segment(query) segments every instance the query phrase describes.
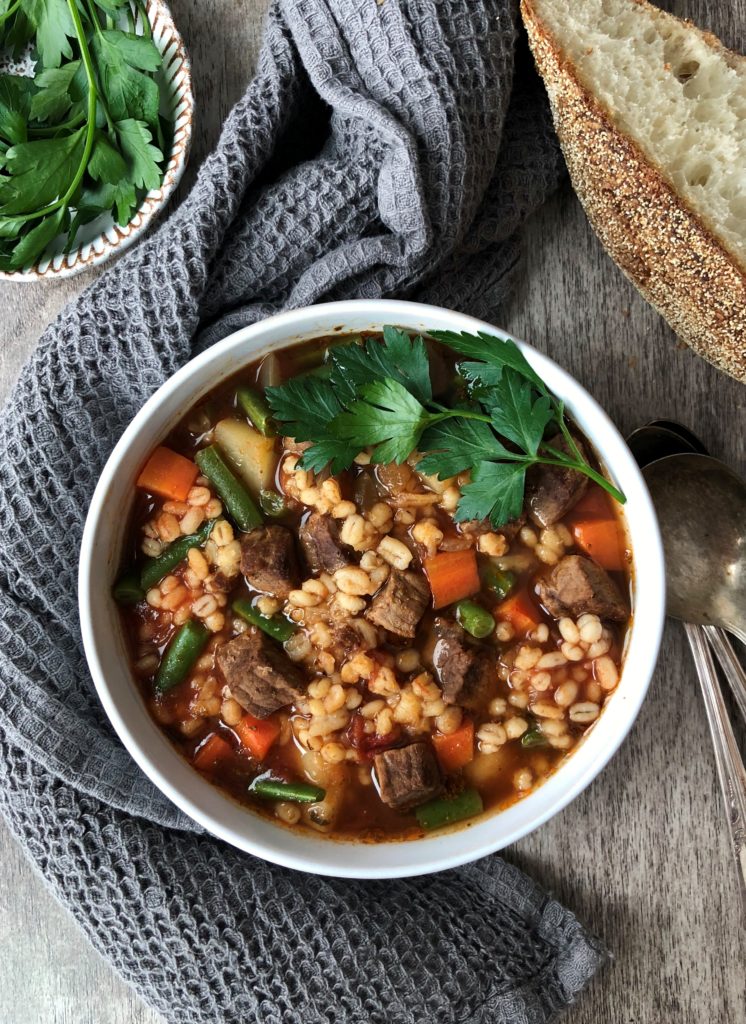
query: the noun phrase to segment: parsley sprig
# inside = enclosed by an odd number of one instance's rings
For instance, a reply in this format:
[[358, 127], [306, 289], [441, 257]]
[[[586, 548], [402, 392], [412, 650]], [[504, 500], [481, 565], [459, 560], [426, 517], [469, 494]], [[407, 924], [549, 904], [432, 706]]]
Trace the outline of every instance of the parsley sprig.
[[[625, 496], [586, 461], [567, 423], [563, 403], [552, 394], [513, 341], [489, 335], [433, 331], [429, 336], [466, 358], [457, 365], [463, 384], [460, 402], [450, 408], [433, 399], [427, 346], [421, 337], [412, 338], [402, 330], [387, 325], [382, 340], [370, 339], [363, 345], [338, 345], [328, 350], [329, 372], [325, 377], [311, 373], [267, 390], [268, 402], [287, 435], [312, 443], [302, 456], [301, 467], [320, 471], [328, 465], [335, 474], [350, 466], [361, 450], [371, 448], [373, 463], [403, 462], [415, 451], [422, 453], [417, 470], [443, 479], [469, 470], [472, 480], [464, 486], [455, 517], [457, 521], [489, 519], [496, 528], [521, 515], [527, 470], [538, 464], [574, 469], [591, 478], [621, 503]], [[547, 442], [560, 434], [563, 448]]]
[[[159, 114], [160, 94], [155, 76], [163, 61], [153, 41], [142, 0], [0, 0], [0, 50], [17, 56], [30, 43], [35, 63], [34, 77], [0, 74], [0, 270], [18, 270], [36, 261], [59, 235], [66, 234], [65, 252], [74, 246], [79, 227], [112, 210], [117, 224], [126, 225], [147, 191], [161, 184], [169, 122]], [[136, 32], [138, 17], [142, 34]]]

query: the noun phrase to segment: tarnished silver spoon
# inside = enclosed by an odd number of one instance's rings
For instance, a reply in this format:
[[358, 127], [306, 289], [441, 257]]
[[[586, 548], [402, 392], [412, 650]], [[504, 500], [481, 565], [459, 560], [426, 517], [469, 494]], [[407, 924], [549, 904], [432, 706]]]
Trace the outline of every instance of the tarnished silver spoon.
[[721, 626], [746, 643], [746, 482], [721, 462], [705, 455], [681, 454], [659, 459], [642, 469], [658, 515], [666, 557], [668, 613], [684, 622]]
[[[661, 458], [674, 454], [689, 453], [709, 454], [701, 439], [688, 428], [676, 421], [658, 419], [650, 422], [632, 432], [626, 440], [638, 464], [642, 467]], [[726, 632], [719, 627], [707, 625], [701, 627], [727, 679], [742, 715], [746, 722], [746, 673]]]
[[666, 556], [668, 614], [683, 620], [699, 676], [714, 749], [719, 780], [728, 813], [731, 844], [739, 871], [742, 904], [746, 912], [746, 773], [732, 729], [709, 648], [700, 624], [709, 630], [718, 625], [746, 641], [746, 483], [723, 464], [707, 456], [696, 454], [671, 455], [642, 467], [657, 512]]

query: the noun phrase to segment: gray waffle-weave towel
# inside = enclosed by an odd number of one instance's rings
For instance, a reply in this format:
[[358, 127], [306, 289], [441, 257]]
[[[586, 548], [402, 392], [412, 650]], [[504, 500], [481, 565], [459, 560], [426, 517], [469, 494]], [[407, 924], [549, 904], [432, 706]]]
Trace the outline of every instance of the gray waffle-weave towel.
[[516, 4], [502, 0], [281, 0], [270, 11], [256, 78], [226, 123], [218, 148], [205, 163], [188, 198], [163, 226], [81, 295], [45, 333], [0, 422], [0, 807], [31, 859], [103, 955], [169, 1021], [187, 1024], [378, 1024], [548, 1021], [573, 998], [606, 957], [602, 946], [564, 909], [499, 857], [432, 878], [377, 884], [314, 879], [254, 860], [203, 834], [152, 787], [118, 743], [96, 699], [83, 657], [76, 612], [76, 559], [83, 521], [97, 477], [117, 437], [146, 398], [197, 350], [238, 327], [275, 311], [332, 298], [403, 294], [493, 317], [518, 267], [517, 229], [559, 181], [562, 166], [536, 79], [516, 36]]

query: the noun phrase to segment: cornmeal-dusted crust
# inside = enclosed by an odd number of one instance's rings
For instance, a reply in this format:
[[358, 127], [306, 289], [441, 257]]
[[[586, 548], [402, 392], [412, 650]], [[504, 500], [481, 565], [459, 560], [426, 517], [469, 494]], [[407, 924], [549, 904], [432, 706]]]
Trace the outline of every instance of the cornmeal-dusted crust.
[[[746, 382], [746, 269], [672, 185], [663, 168], [658, 167], [629, 136], [615, 125], [613, 116], [581, 81], [576, 68], [536, 12], [542, 1], [522, 0], [521, 7], [535, 61], [547, 87], [555, 125], [575, 190], [605, 248], [642, 295], [658, 309], [683, 341], [705, 358], [739, 380]], [[727, 55], [729, 61], [744, 59], [724, 50], [714, 37], [686, 24], [685, 28]], [[661, 13], [646, 3], [635, 0], [644, 15], [654, 16]]]

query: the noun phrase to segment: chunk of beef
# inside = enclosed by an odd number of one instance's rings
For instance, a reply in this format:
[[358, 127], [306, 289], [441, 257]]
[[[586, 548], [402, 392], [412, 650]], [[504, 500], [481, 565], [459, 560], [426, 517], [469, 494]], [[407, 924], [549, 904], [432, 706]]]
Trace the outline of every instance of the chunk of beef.
[[350, 549], [339, 540], [339, 525], [331, 516], [319, 513], [312, 513], [300, 527], [299, 536], [302, 550], [311, 571], [317, 573], [323, 571], [332, 573], [348, 564], [350, 560], [347, 553]]
[[228, 594], [233, 589], [237, 582], [236, 577], [230, 577], [218, 569], [206, 579], [204, 584], [205, 590], [209, 593], [221, 593]]
[[374, 765], [381, 799], [389, 806], [396, 809], [405, 809], [418, 805], [439, 794], [443, 787], [442, 779], [436, 757], [430, 745], [423, 742], [417, 742], [404, 747], [382, 751], [374, 756]]
[[433, 653], [433, 665], [446, 703], [474, 709], [479, 708], [494, 689], [497, 679], [497, 664], [495, 656], [488, 649], [469, 642], [465, 631], [456, 623], [438, 616], [434, 624], [436, 641]]
[[551, 615], [557, 618], [568, 616], [574, 618], [586, 613], [593, 613], [604, 619], [622, 621], [628, 617], [628, 610], [616, 586], [605, 570], [590, 559], [579, 555], [568, 555], [561, 559], [548, 576], [539, 582], [538, 589], [541, 602]]
[[[548, 527], [559, 521], [578, 501], [585, 491], [588, 484], [588, 478], [578, 471], [554, 466], [539, 465], [532, 468], [526, 476], [525, 502], [528, 515], [535, 524], [542, 527]], [[566, 454], [570, 451], [566, 441], [560, 433], [548, 440], [549, 445]], [[578, 447], [585, 458], [585, 452], [581, 443], [575, 438]]]
[[233, 698], [248, 712], [258, 718], [265, 718], [278, 709], [299, 700], [305, 693], [305, 685], [302, 673], [289, 659], [280, 646], [261, 631], [251, 626], [247, 631], [218, 647], [216, 656], [217, 666]]
[[365, 614], [368, 620], [402, 637], [414, 638], [417, 627], [431, 598], [430, 589], [423, 575], [417, 572], [392, 569], [384, 586], [379, 590]]
[[257, 590], [284, 599], [299, 585], [299, 569], [294, 540], [292, 533], [284, 527], [276, 525], [260, 527], [243, 536], [241, 542], [241, 571], [250, 585]]
[[517, 535], [526, 522], [526, 516], [523, 512], [520, 516], [500, 526], [495, 532], [503, 535], [508, 542], [512, 541]]
[[353, 658], [356, 654], [368, 648], [361, 633], [351, 624], [332, 625], [331, 635], [332, 639], [330, 649], [338, 665], [342, 665]]

